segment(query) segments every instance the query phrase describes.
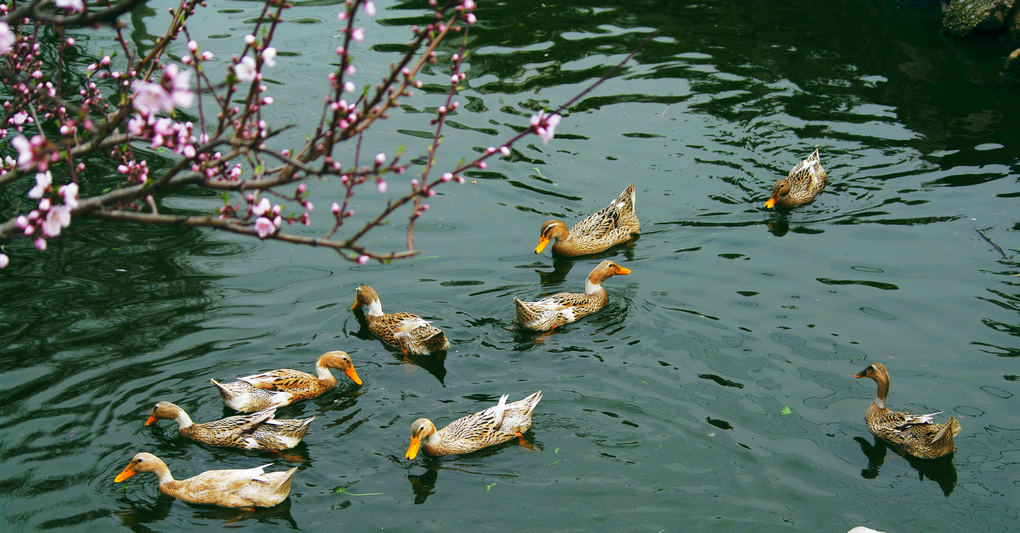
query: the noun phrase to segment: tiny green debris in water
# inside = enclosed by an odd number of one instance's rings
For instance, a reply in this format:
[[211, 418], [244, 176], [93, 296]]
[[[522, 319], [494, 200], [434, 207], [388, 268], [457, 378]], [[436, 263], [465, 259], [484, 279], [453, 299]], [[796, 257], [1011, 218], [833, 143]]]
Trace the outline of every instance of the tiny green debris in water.
[[490, 484], [487, 484], [486, 489], [487, 494], [491, 489], [494, 486], [499, 482], [494, 482]]
[[780, 414], [783, 416], [790, 415], [792, 411], [789, 405], [787, 405], [781, 410]]
[[349, 491], [343, 487], [338, 487], [333, 490], [334, 493], [337, 493], [352, 496], [364, 496], [383, 495], [383, 492], [359, 493], [354, 493]]

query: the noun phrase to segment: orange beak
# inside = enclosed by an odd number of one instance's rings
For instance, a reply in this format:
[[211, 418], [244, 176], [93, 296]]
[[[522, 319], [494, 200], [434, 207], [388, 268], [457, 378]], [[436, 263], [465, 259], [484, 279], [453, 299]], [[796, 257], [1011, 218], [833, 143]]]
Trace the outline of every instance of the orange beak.
[[545, 237], [546, 236], [541, 236], [537, 246], [534, 250], [537, 255], [542, 252], [549, 242], [549, 238]]
[[352, 310], [356, 309], [360, 304], [359, 305], [359, 301], [356, 300], [355, 303], [349, 308]]
[[631, 273], [631, 270], [624, 267], [622, 267], [618, 266], [616, 273], [618, 275], [627, 275]]
[[421, 445], [421, 439], [413, 436], [411, 438], [410, 444], [405, 454], [405, 458], [409, 460], [413, 460], [418, 453], [419, 449]]
[[158, 420], [157, 419], [154, 414], [150, 414], [144, 425], [147, 426], [152, 424], [156, 422]]
[[128, 466], [120, 473], [115, 477], [115, 482], [121, 482], [133, 476], [137, 473]]
[[866, 370], [865, 370], [855, 374], [856, 379], [857, 378], [865, 378], [866, 376]]
[[353, 366], [350, 366], [344, 371], [347, 376], [354, 382], [358, 385], [362, 385], [362, 381]]
[[775, 198], [769, 198], [764, 205], [764, 207], [768, 208], [772, 208], [775, 204], [776, 202]]

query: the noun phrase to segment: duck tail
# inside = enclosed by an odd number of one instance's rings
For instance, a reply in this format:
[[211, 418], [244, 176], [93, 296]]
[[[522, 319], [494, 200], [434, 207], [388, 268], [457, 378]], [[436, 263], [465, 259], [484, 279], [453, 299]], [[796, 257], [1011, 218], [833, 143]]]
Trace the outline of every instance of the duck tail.
[[953, 437], [961, 431], [961, 426], [955, 417], [950, 417], [942, 426], [933, 438], [933, 442], [939, 442], [943, 439], [947, 438], [951, 441]]
[[540, 390], [523, 399], [525, 406], [525, 414], [527, 417], [531, 417], [535, 408], [539, 402], [542, 398], [542, 391]]

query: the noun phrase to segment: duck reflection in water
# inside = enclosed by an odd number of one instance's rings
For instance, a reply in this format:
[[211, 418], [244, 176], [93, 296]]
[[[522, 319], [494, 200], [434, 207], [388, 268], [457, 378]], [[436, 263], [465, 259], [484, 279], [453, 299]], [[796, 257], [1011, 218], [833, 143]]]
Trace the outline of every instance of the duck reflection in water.
[[[194, 518], [202, 520], [212, 520], [228, 526], [250, 518], [262, 523], [286, 522], [293, 531], [300, 528], [291, 513], [291, 498], [287, 499], [271, 508], [237, 509], [195, 504], [184, 503], [194, 510]], [[156, 490], [155, 502], [138, 503], [133, 501], [128, 502], [129, 507], [113, 511], [114, 515], [133, 531], [153, 531], [144, 525], [162, 522], [168, 518], [177, 499]]]
[[[447, 372], [445, 368], [445, 360], [447, 353], [446, 349], [427, 355], [402, 354], [396, 355], [397, 359], [405, 363], [409, 363], [422, 368], [434, 376], [440, 383], [445, 385], [444, 380]], [[352, 334], [359, 339], [378, 341], [378, 338], [369, 330], [367, 321], [364, 317], [362, 313], [354, 313], [353, 315], [359, 324], [359, 328], [356, 332], [346, 331], [348, 334]], [[396, 354], [399, 351], [384, 343], [382, 344]], [[345, 324], [344, 330], [348, 329]]]
[[950, 495], [955, 487], [957, 475], [951, 454], [937, 459], [920, 459], [899, 451], [874, 435], [872, 444], [862, 437], [853, 437], [860, 446], [862, 451], [868, 460], [868, 466], [861, 471], [862, 477], [866, 479], [876, 479], [884, 462], [887, 450], [891, 449], [894, 453], [894, 457], [904, 458], [910, 466], [918, 472], [920, 481], [927, 477], [936, 482], [946, 497]]

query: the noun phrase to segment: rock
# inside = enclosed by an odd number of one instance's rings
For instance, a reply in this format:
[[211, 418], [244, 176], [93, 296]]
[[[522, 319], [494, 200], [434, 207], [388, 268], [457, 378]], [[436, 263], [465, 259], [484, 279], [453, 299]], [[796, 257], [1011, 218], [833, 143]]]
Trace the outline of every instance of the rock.
[[1002, 28], [1006, 25], [1007, 19], [1012, 20], [1013, 10], [1016, 0], [952, 0], [948, 3], [943, 5], [944, 18], [942, 24], [944, 30], [952, 36], [963, 37], [975, 31], [990, 31]]
[[1007, 57], [1004, 68], [1004, 76], [1014, 80], [1020, 80], [1020, 48], [1015, 50]]

